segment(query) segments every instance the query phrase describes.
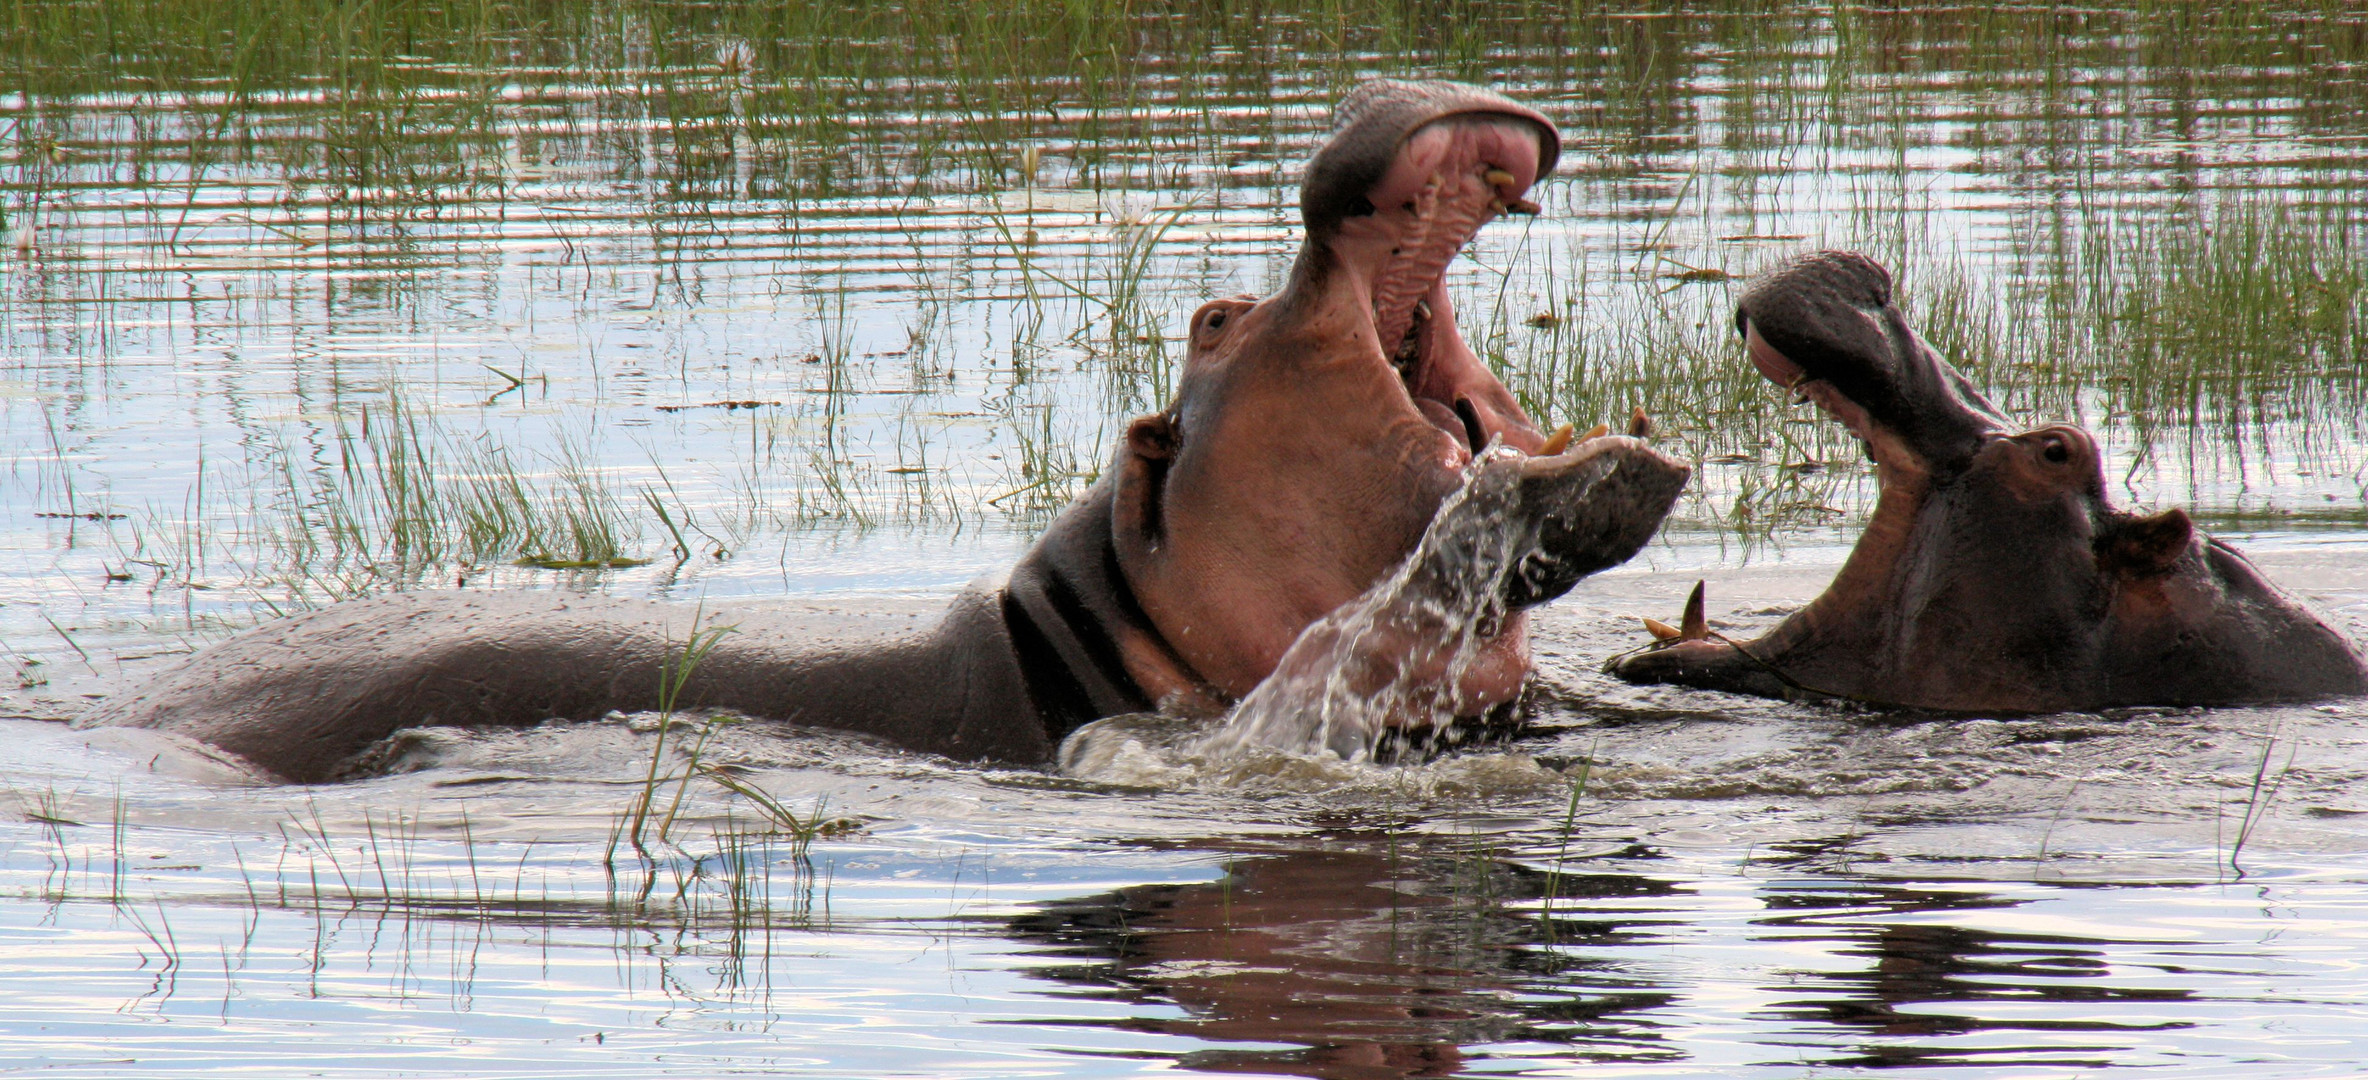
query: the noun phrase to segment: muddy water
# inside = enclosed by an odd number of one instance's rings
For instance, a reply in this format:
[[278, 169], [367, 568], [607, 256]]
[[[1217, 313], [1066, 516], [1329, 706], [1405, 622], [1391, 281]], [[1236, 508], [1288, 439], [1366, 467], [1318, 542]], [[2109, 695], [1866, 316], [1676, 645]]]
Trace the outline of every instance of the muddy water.
[[[417, 30], [367, 89], [303, 68], [174, 82], [60, 54], [0, 93], [8, 245], [0, 253], [0, 647], [8, 658], [0, 864], [0, 1069], [103, 1075], [1125, 1074], [1182, 1069], [1334, 1076], [1569, 1074], [2351, 1075], [2368, 1059], [2367, 704], [1990, 719], [1866, 713], [1616, 685], [1594, 671], [1707, 576], [1713, 619], [1748, 629], [1811, 597], [1838, 563], [1870, 491], [1850, 447], [1764, 390], [1720, 332], [1734, 276], [1804, 245], [1861, 245], [1900, 265], [1914, 312], [2012, 409], [2097, 430], [2123, 503], [2188, 506], [2354, 635], [2368, 639], [2357, 245], [2360, 35], [2343, 17], [2264, 7], [2258, 24], [2133, 12], [1568, 18], [1483, 5], [1465, 14], [1490, 53], [1300, 15], [1195, 28], [1146, 19], [1109, 53], [948, 72], [892, 27], [840, 51], [730, 21], [555, 23], [506, 67]], [[1016, 553], [1171, 381], [1183, 315], [1204, 297], [1270, 288], [1288, 262], [1291, 186], [1338, 81], [1373, 67], [1493, 78], [1562, 122], [1572, 149], [1537, 224], [1485, 234], [1450, 280], [1469, 335], [1539, 414], [1586, 424], [1646, 405], [1700, 480], [1663, 542], [1541, 612], [1532, 728], [1519, 740], [1392, 768], [1285, 752], [1210, 759], [1196, 729], [1136, 718], [1090, 730], [1069, 774], [956, 766], [817, 733], [717, 722], [701, 753], [818, 830], [805, 842], [710, 781], [688, 783], [663, 839], [613, 840], [657, 747], [656, 718], [405, 738], [386, 777], [314, 790], [261, 787], [196, 747], [52, 722], [230, 628], [354, 591], [431, 586], [596, 589], [907, 619]], [[412, 528], [399, 447], [432, 450], [431, 477], [515, 472], [543, 503], [570, 492], [643, 567], [559, 573]], [[872, 86], [823, 112], [801, 103], [814, 85]]]

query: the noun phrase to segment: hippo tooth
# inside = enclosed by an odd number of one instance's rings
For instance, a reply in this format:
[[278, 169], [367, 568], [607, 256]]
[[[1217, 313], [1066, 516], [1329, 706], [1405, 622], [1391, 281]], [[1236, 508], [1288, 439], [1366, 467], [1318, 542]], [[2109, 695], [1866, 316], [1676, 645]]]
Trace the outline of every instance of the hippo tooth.
[[1577, 441], [1583, 442], [1588, 441], [1608, 435], [1610, 430], [1608, 424], [1600, 422], [1583, 434], [1577, 436]]
[[1539, 205], [1526, 199], [1517, 198], [1507, 201], [1506, 206], [1509, 212], [1527, 216], [1537, 216], [1541, 211]]
[[1705, 640], [1711, 637], [1705, 615], [1705, 581], [1698, 580], [1696, 585], [1690, 593], [1681, 617], [1680, 637], [1684, 640]]
[[1432, 314], [1426, 300], [1416, 300], [1406, 331], [1391, 359], [1393, 364], [1401, 370], [1402, 374], [1411, 375], [1413, 367], [1421, 358], [1421, 332], [1428, 324]]
[[1562, 453], [1571, 444], [1574, 430], [1572, 424], [1564, 423], [1556, 428], [1548, 437], [1539, 449], [1536, 456], [1551, 456]]
[[1484, 181], [1493, 186], [1502, 188], [1511, 185], [1516, 182], [1516, 177], [1510, 172], [1500, 168], [1491, 168], [1483, 174]]
[[1633, 410], [1627, 429], [1627, 433], [1630, 437], [1642, 439], [1650, 435], [1653, 426], [1651, 418], [1641, 406], [1636, 406]]
[[1671, 643], [1707, 640], [1713, 637], [1705, 617], [1705, 583], [1699, 580], [1687, 598], [1679, 626], [1673, 627], [1658, 620], [1646, 617], [1643, 621], [1649, 633], [1659, 642]]

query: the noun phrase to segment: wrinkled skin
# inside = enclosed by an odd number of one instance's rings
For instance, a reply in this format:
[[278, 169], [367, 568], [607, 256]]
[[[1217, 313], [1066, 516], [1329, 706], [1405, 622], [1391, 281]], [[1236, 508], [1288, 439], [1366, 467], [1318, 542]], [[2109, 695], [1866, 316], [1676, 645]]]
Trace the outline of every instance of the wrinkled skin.
[[[1302, 183], [1306, 241], [1287, 286], [1271, 299], [1214, 301], [1193, 315], [1185, 371], [1168, 410], [1133, 422], [1103, 479], [1063, 513], [1005, 579], [973, 585], [932, 629], [900, 636], [760, 610], [698, 617], [683, 606], [535, 592], [399, 595], [346, 603], [261, 627], [198, 654], [139, 691], [108, 700], [79, 723], [163, 728], [227, 749], [282, 779], [313, 782], [371, 770], [370, 746], [402, 727], [520, 725], [660, 707], [663, 673], [695, 631], [731, 625], [681, 686], [673, 704], [871, 734], [914, 749], [967, 759], [1044, 762], [1067, 731], [1099, 717], [1158, 708], [1217, 711], [1262, 680], [1304, 626], [1356, 596], [1407, 556], [1473, 456], [1496, 441], [1541, 495], [1520, 510], [1540, 520], [1538, 547], [1506, 586], [1509, 609], [1551, 600], [1585, 574], [1628, 558], [1655, 532], [1687, 470], [1633, 438], [1603, 437], [1555, 447], [1457, 335], [1441, 279], [1449, 261], [1479, 226], [1508, 208], [1535, 212], [1521, 197], [1557, 160], [1557, 134], [1538, 113], [1475, 87], [1380, 82], [1352, 92]], [[1513, 698], [1527, 670], [1526, 633], [1518, 613], [1505, 621], [1452, 697], [1475, 713]], [[1591, 485], [1553, 482], [1583, 472]]]
[[1877, 509], [1844, 567], [1823, 595], [1757, 639], [1737, 644], [1709, 635], [1694, 616], [1678, 640], [1613, 662], [1619, 677], [1775, 696], [1828, 697], [1943, 710], [2040, 712], [2133, 705], [2211, 705], [2316, 699], [2368, 692], [2368, 672], [2356, 647], [2266, 580], [2237, 550], [2194, 529], [2187, 513], [2176, 508], [2141, 517], [2107, 502], [2097, 446], [2087, 432], [2061, 424], [2016, 432], [1971, 384], [1913, 331], [1892, 301], [1889, 273], [1861, 255], [1829, 252], [1804, 257], [1765, 277], [1743, 296], [1737, 318], [1750, 358], [1767, 378], [1814, 402], [1868, 445], [1881, 484]]

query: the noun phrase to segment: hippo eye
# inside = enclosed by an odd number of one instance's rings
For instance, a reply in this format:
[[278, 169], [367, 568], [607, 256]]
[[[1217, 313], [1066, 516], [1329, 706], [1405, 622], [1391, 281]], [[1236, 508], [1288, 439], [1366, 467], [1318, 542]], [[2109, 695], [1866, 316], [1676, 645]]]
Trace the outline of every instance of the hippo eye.
[[1220, 303], [1213, 303], [1196, 313], [1191, 334], [1193, 345], [1200, 347], [1211, 347], [1222, 334], [1233, 313], [1231, 305]]
[[2071, 456], [2069, 447], [2064, 440], [2056, 438], [2047, 439], [2042, 450], [2042, 455], [2047, 461], [2057, 464], [2063, 464], [2068, 462]]

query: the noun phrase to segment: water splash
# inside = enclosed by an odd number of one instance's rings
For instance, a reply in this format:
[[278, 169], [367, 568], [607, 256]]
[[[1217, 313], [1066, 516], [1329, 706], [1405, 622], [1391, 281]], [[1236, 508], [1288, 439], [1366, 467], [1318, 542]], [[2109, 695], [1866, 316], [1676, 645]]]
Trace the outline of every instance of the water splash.
[[[1485, 651], [1512, 615], [1507, 603], [1508, 584], [1538, 554], [1543, 515], [1524, 498], [1524, 454], [1494, 445], [1467, 468], [1462, 486], [1443, 503], [1415, 550], [1394, 572], [1353, 601], [1305, 628], [1275, 668], [1196, 749], [1205, 757], [1221, 758], [1263, 749], [1295, 753], [1331, 753], [1352, 762], [1370, 758], [1385, 731], [1435, 735], [1446, 731], [1464, 705], [1457, 689], [1488, 657]], [[1610, 460], [1600, 457], [1582, 466], [1559, 497], [1576, 503], [1613, 468]]]

